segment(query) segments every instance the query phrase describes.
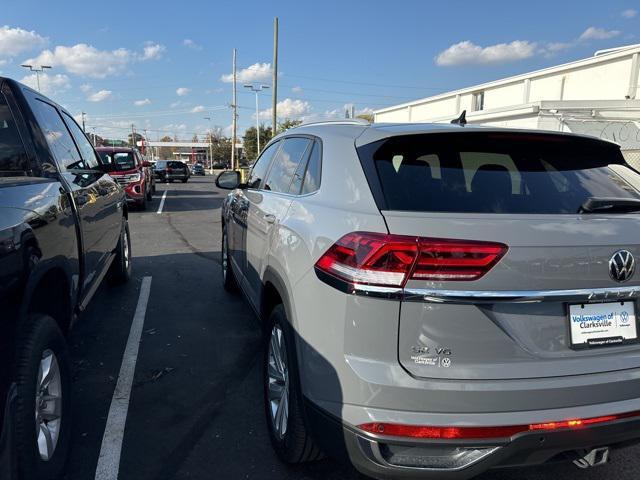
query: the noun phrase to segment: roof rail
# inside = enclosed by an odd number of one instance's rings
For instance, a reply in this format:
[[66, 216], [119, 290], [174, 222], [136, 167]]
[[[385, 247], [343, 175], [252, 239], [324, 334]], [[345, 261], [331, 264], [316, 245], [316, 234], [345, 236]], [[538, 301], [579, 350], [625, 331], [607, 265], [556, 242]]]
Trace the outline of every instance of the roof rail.
[[331, 119], [306, 122], [301, 123], [298, 127], [308, 126], [313, 125], [326, 125], [324, 124], [333, 125], [339, 124], [352, 125], [358, 125], [367, 126], [372, 124], [368, 121], [360, 118], [350, 118], [348, 119]]

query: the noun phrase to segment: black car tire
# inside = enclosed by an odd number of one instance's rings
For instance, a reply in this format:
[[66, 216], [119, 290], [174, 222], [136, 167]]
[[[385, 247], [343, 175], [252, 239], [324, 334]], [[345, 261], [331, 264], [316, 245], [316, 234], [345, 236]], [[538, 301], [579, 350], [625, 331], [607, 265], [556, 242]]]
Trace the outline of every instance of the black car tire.
[[154, 187], [151, 188], [150, 187], [146, 194], [146, 200], [148, 201], [152, 201], [153, 197], [153, 191]]
[[[323, 453], [317, 446], [310, 434], [305, 419], [302, 394], [299, 379], [299, 373], [295, 350], [295, 341], [293, 331], [287, 319], [284, 307], [281, 303], [274, 308], [269, 317], [268, 326], [265, 337], [263, 367], [264, 403], [266, 419], [271, 443], [279, 458], [285, 463], [296, 464], [317, 460], [323, 457]], [[271, 333], [275, 326], [282, 330], [288, 369], [288, 415], [286, 431], [281, 439], [276, 431], [270, 410], [269, 385], [269, 344], [271, 340]]]
[[146, 210], [147, 206], [147, 195], [145, 194], [141, 200], [137, 203], [138, 208], [141, 210]]
[[183, 184], [184, 183], [187, 183], [188, 179], [189, 178], [186, 178], [181, 180]]
[[[15, 422], [15, 436], [20, 478], [38, 480], [56, 480], [62, 477], [68, 456], [71, 433], [71, 373], [66, 341], [55, 320], [47, 315], [37, 314], [30, 316], [23, 328], [17, 343], [15, 375], [17, 390]], [[36, 400], [40, 365], [43, 355], [47, 351], [53, 352], [58, 363], [60, 375], [61, 409], [59, 436], [51, 457], [47, 460], [42, 459], [38, 449], [34, 412], [36, 411]]]
[[113, 284], [119, 284], [126, 283], [131, 277], [132, 270], [130, 233], [127, 219], [123, 217], [123, 222], [119, 241], [116, 250], [116, 256], [114, 259], [109, 271], [109, 281]]
[[154, 181], [152, 185], [152, 189], [151, 191], [152, 195], [155, 195], [156, 193], [156, 182]]
[[226, 226], [223, 226], [222, 232], [221, 249], [221, 262], [223, 286], [227, 292], [234, 293], [238, 291], [238, 286], [231, 264], [228, 253], [228, 240]]

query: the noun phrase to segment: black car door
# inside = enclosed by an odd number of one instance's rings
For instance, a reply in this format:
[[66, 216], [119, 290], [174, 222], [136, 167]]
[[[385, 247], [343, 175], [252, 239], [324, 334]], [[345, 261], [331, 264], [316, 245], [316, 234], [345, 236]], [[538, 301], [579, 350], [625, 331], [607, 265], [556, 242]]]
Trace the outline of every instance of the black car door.
[[[62, 178], [69, 188], [79, 216], [84, 257], [82, 295], [87, 294], [101, 277], [110, 254], [115, 248], [121, 227], [117, 223], [121, 221], [122, 193], [111, 178], [98, 169], [99, 163], [95, 152], [73, 119], [59, 111], [56, 106], [38, 97], [34, 97], [30, 103], [41, 130], [56, 160]], [[77, 145], [70, 131], [76, 131]], [[62, 114], [67, 118], [67, 125], [63, 120]]]

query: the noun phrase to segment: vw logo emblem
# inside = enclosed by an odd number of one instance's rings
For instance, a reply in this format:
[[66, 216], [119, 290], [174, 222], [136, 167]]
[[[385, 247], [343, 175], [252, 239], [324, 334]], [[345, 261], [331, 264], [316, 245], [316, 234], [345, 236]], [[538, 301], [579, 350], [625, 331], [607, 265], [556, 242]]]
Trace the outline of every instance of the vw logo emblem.
[[621, 250], [614, 253], [609, 262], [609, 273], [612, 279], [618, 282], [624, 282], [628, 280], [633, 276], [635, 269], [635, 260], [632, 254], [626, 250]]

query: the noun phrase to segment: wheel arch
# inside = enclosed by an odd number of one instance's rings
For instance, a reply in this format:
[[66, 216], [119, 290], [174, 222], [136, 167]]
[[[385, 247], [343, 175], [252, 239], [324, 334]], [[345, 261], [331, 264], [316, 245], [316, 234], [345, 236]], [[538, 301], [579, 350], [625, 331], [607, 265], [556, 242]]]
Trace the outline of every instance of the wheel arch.
[[281, 303], [283, 304], [288, 321], [295, 330], [296, 324], [295, 317], [291, 303], [291, 298], [285, 282], [279, 274], [272, 267], [268, 266], [265, 271], [263, 277], [263, 286], [260, 304], [260, 318], [262, 326], [266, 325], [269, 316], [274, 307]]

